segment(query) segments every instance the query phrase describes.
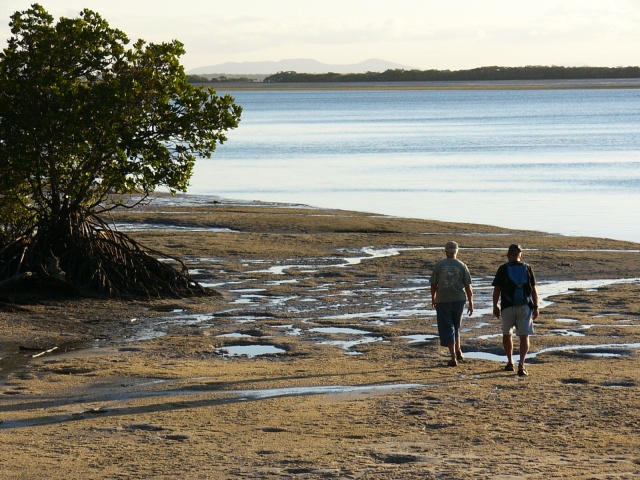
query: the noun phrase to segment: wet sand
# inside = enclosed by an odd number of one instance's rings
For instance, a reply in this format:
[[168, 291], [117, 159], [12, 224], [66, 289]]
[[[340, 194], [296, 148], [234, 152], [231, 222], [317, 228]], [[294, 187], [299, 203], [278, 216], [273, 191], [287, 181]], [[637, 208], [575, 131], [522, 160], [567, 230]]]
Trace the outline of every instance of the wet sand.
[[[28, 303], [0, 304], [0, 376], [0, 478], [138, 479], [299, 478], [329, 479], [366, 478], [631, 478], [640, 474], [640, 375], [638, 351], [640, 344], [640, 245], [629, 242], [508, 230], [482, 225], [454, 224], [303, 207], [245, 204], [194, 198], [192, 203], [160, 201], [142, 210], [113, 214], [117, 224], [162, 225], [163, 229], [133, 229], [130, 235], [150, 246], [185, 259], [197, 279], [220, 293], [211, 297], [134, 302], [37, 298]], [[491, 279], [511, 242], [521, 243], [546, 297], [537, 325], [526, 379], [504, 371], [499, 326], [488, 312]], [[456, 368], [447, 367], [447, 350], [438, 345], [433, 311], [428, 306], [428, 277], [447, 240], [456, 240], [462, 247], [459, 258], [468, 264], [474, 280], [479, 313], [464, 319], [463, 347], [468, 359]], [[252, 355], [265, 349], [282, 353]]]

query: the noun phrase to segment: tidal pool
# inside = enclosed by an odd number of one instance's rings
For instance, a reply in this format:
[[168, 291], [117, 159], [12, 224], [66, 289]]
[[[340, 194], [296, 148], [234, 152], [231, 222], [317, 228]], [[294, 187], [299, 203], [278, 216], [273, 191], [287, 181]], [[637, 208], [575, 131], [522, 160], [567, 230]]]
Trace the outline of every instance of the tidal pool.
[[[527, 359], [532, 359], [545, 353], [553, 352], [576, 351], [595, 356], [617, 356], [628, 355], [630, 350], [636, 350], [640, 348], [640, 343], [619, 344], [611, 343], [609, 344], [585, 345], [570, 345], [544, 348], [536, 352], [531, 352], [527, 354]], [[498, 362], [506, 362], [506, 356], [484, 352], [464, 352], [465, 358], [487, 360]], [[519, 355], [513, 354], [514, 363], [520, 359]]]
[[371, 332], [352, 328], [332, 327], [317, 327], [309, 329], [310, 332], [314, 332], [334, 334], [362, 335], [367, 335], [373, 333]]
[[257, 356], [279, 354], [286, 353], [286, 351], [272, 345], [244, 345], [242, 346], [226, 346], [216, 349], [216, 352], [224, 355], [233, 356], [242, 356], [253, 357]]

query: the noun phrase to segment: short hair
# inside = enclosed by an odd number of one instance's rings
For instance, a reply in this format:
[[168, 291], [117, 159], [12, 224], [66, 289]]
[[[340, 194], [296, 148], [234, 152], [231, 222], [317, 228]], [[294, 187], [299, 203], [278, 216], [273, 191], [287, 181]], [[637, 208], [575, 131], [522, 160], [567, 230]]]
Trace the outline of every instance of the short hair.
[[522, 249], [520, 245], [516, 244], [511, 244], [508, 249], [508, 255], [517, 254], [521, 253], [522, 251]]
[[445, 247], [445, 251], [452, 252], [454, 252], [458, 250], [458, 245], [457, 243], [453, 241], [450, 241], [446, 243]]

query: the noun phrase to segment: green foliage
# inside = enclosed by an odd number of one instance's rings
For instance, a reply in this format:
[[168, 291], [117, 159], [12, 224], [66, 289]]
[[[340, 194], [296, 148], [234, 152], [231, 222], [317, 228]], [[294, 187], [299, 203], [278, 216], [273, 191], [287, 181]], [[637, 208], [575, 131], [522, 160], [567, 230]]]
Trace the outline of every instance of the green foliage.
[[12, 15], [10, 24], [12, 35], [0, 57], [0, 290], [26, 291], [30, 286], [40, 293], [48, 288], [74, 292], [94, 291], [115, 295], [151, 296], [205, 294], [204, 289], [191, 280], [187, 268], [179, 259], [171, 258], [180, 269], [159, 260], [160, 252], [150, 252], [122, 233], [114, 231], [96, 215], [119, 204], [108, 204], [111, 194], [137, 192], [146, 196], [162, 185], [172, 192], [187, 190], [196, 156], [210, 157], [218, 144], [226, 140], [225, 132], [239, 125], [241, 109], [229, 95], [217, 96], [214, 90], [190, 85], [178, 58], [185, 52], [180, 41], [155, 44], [138, 40], [129, 49], [126, 34], [112, 27], [95, 12], [84, 9], [77, 18], [62, 18], [57, 22], [37, 3], [28, 10]]
[[256, 80], [252, 78], [244, 76], [234, 76], [230, 77], [222, 75], [218, 77], [212, 76], [209, 77], [200, 75], [187, 75], [188, 81], [193, 84], [213, 83], [236, 82], [255, 82]]
[[26, 199], [9, 196], [0, 196], [0, 248], [21, 235], [29, 231], [34, 227], [35, 219], [33, 212], [25, 206]]
[[95, 12], [85, 9], [78, 18], [62, 18], [57, 22], [37, 3], [29, 9], [12, 15], [10, 24], [12, 35], [5, 50], [0, 55], [0, 195], [30, 199], [26, 204], [38, 220], [54, 217], [67, 217], [80, 213], [82, 218], [94, 211], [110, 193], [151, 192], [161, 185], [173, 192], [187, 190], [196, 156], [209, 157], [218, 145], [226, 140], [225, 131], [238, 126], [241, 110], [229, 95], [217, 97], [214, 90], [191, 87], [178, 59], [185, 51], [179, 41], [157, 44], [138, 41], [128, 48], [129, 41], [124, 33], [111, 27]]
[[199, 75], [195, 75], [191, 74], [193, 75], [187, 75], [188, 81], [191, 83], [208, 83], [217, 82], [219, 81], [215, 78], [210, 79], [207, 77]]

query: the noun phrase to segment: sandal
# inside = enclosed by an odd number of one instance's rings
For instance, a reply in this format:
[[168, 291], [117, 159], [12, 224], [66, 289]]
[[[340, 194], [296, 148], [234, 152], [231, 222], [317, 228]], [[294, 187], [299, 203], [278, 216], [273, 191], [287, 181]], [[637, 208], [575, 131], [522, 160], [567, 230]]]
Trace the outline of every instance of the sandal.
[[526, 370], [524, 366], [519, 366], [518, 371], [518, 376], [526, 376], [528, 375], [528, 371]]
[[457, 351], [456, 354], [457, 361], [459, 361], [461, 362], [465, 360], [465, 358], [461, 351]]
[[514, 364], [512, 363], [508, 363], [504, 368], [505, 371], [514, 371], [515, 369]]
[[449, 367], [456, 367], [458, 365], [457, 361], [452, 359], [452, 360], [449, 361], [448, 364]]

